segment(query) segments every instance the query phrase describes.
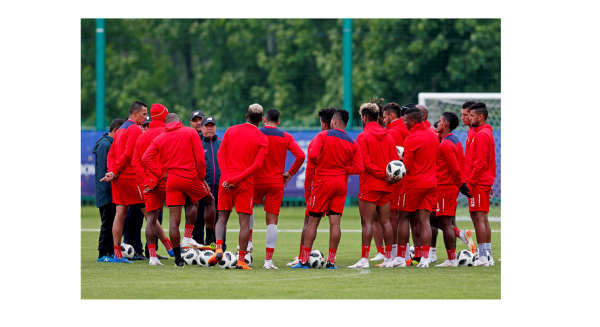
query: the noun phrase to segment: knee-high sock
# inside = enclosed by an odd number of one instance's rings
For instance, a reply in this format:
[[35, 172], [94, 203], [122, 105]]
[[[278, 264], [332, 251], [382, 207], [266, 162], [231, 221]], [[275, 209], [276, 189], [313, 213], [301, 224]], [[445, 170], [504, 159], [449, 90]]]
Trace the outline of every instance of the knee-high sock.
[[272, 260], [272, 257], [277, 240], [277, 225], [273, 224], [269, 224], [268, 226], [267, 224], [266, 245], [266, 260]]

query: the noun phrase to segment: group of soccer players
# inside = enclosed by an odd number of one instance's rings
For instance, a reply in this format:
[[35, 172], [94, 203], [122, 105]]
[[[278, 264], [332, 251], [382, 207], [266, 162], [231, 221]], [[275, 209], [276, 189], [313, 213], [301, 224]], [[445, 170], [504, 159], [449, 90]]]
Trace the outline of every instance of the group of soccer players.
[[[361, 260], [350, 268], [368, 268], [370, 246], [374, 231], [380, 230], [385, 246], [383, 267], [404, 267], [411, 264], [408, 240], [412, 230], [418, 267], [428, 267], [432, 228], [442, 228], [448, 259], [439, 267], [457, 266], [455, 241], [457, 236], [475, 253], [469, 230], [461, 231], [456, 228], [454, 219], [459, 191], [469, 197], [469, 208], [477, 235], [479, 256], [475, 266], [494, 264], [491, 254], [491, 232], [487, 217], [491, 187], [496, 175], [494, 142], [491, 125], [486, 124], [487, 110], [484, 103], [467, 102], [463, 105], [462, 120], [470, 127], [464, 155], [461, 144], [452, 132], [459, 124], [458, 116], [449, 112], [442, 114], [435, 131], [424, 117], [426, 109], [410, 104], [401, 107], [393, 102], [382, 106], [373, 100], [360, 106], [360, 114], [364, 129], [354, 141], [345, 131], [350, 115], [345, 109], [327, 108], [319, 110], [322, 131], [309, 143], [305, 183], [306, 210], [298, 257], [289, 264], [292, 268], [309, 269], [308, 262], [321, 218], [327, 214], [330, 222], [330, 238], [326, 269], [337, 269], [335, 262], [341, 235], [340, 223], [346, 199], [348, 176], [360, 174], [359, 207], [363, 229]], [[277, 269], [272, 260], [277, 238], [277, 224], [284, 188], [304, 163], [305, 155], [291, 135], [277, 128], [280, 122], [280, 112], [276, 109], [264, 110], [259, 104], [249, 105], [246, 123], [230, 127], [224, 135], [217, 155], [221, 171], [217, 209], [215, 213], [214, 199], [205, 181], [206, 169], [203, 146], [196, 130], [184, 126], [178, 116], [160, 104], [153, 104], [150, 110], [152, 121], [143, 135], [140, 128], [148, 114], [146, 105], [136, 100], [129, 109], [129, 118], [116, 133], [114, 142], [108, 154], [108, 171], [102, 181], [112, 183], [113, 201], [117, 206], [113, 230], [115, 262], [130, 262], [122, 257], [120, 245], [128, 205], [144, 203], [147, 222], [146, 235], [150, 256], [150, 265], [161, 265], [153, 244], [158, 236], [178, 267], [184, 267], [181, 249], [203, 247], [192, 239], [192, 235], [199, 203], [204, 203], [206, 223], [215, 222], [216, 249], [208, 264], [215, 265], [223, 259], [223, 245], [228, 219], [234, 206], [239, 216], [240, 232], [237, 269], [251, 269], [244, 261], [251, 238], [254, 204], [264, 204], [267, 227], [265, 269]], [[404, 160], [406, 176], [389, 177], [385, 169], [392, 160]], [[170, 212], [169, 238], [165, 234], [157, 218], [165, 202]], [[181, 243], [179, 229], [182, 208], [185, 204], [185, 233]], [[284, 170], [287, 150], [297, 158], [288, 172]], [[397, 146], [404, 149], [400, 156]], [[258, 127], [262, 120], [265, 127]]]

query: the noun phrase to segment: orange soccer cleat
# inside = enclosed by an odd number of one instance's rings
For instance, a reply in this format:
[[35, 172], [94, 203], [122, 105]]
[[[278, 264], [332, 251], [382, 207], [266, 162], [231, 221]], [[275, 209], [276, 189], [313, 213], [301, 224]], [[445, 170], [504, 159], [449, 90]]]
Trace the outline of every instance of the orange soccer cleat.
[[238, 260], [236, 264], [236, 269], [252, 270], [253, 269], [249, 267], [244, 261], [240, 261]]
[[213, 255], [208, 261], [209, 266], [214, 266], [220, 262], [222, 260], [223, 256], [223, 250], [221, 249], [217, 249]]

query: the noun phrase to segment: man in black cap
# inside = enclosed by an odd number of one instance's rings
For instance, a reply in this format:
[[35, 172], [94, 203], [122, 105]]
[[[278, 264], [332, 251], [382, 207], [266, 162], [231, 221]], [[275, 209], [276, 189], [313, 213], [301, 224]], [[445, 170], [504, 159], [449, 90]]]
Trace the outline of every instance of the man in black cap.
[[189, 124], [190, 122], [190, 127], [194, 128], [200, 135], [201, 132], [201, 125], [203, 120], [205, 116], [203, 112], [198, 110], [191, 112]]
[[149, 124], [151, 121], [150, 115], [148, 115], [146, 119], [141, 127], [142, 127], [142, 132], [144, 132], [149, 128]]

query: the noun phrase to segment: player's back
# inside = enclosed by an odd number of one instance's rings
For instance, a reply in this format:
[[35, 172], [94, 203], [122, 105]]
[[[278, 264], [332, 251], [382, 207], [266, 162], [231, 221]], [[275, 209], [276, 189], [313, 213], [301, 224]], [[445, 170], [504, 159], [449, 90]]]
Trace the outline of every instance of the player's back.
[[264, 126], [258, 130], [267, 136], [269, 142], [267, 155], [261, 168], [256, 173], [254, 177], [254, 185], [265, 185], [270, 184], [283, 185], [283, 178], [282, 174], [284, 173], [287, 154], [288, 149], [293, 138], [290, 134], [272, 126]]
[[[352, 159], [355, 151], [359, 151], [356, 142], [344, 131], [338, 128], [320, 132], [317, 136], [322, 145], [318, 155], [317, 162], [315, 168], [315, 175], [321, 177], [329, 176], [330, 177], [335, 177], [347, 175], [346, 168], [351, 165]], [[314, 147], [310, 150], [314, 153], [317, 147]]]
[[[462, 185], [464, 177], [462, 170], [464, 163], [464, 158], [462, 144], [454, 134], [450, 133], [443, 139], [439, 146], [436, 167], [436, 177], [438, 186], [450, 185], [454, 185], [458, 186]], [[453, 175], [451, 167], [454, 164], [448, 160], [456, 159], [456, 168], [460, 172], [461, 178], [460, 184], [458, 184]], [[449, 157], [447, 158], [444, 154], [452, 155], [453, 158]]]
[[197, 132], [193, 129], [185, 126], [179, 122], [171, 122], [166, 125], [164, 132], [157, 136], [154, 140], [159, 149], [160, 155], [160, 160], [168, 172], [184, 178], [193, 178], [198, 176], [196, 158], [195, 154], [192, 147], [192, 142], [196, 141], [200, 148], [202, 158], [204, 158], [204, 153], [201, 142], [199, 140]]
[[404, 146], [405, 138], [409, 135], [409, 131], [408, 130], [404, 124], [401, 118], [399, 118], [386, 125], [386, 128], [394, 140], [396, 146]]
[[[230, 177], [240, 174], [253, 165], [259, 149], [264, 144], [268, 144], [268, 137], [260, 131], [255, 125], [248, 123], [231, 126], [225, 133], [223, 139], [219, 152], [225, 150], [225, 155], [227, 159], [227, 172]], [[255, 181], [252, 174], [246, 180], [252, 184]], [[223, 143], [226, 143], [226, 147], [223, 147]]]
[[437, 136], [428, 128], [422, 123], [417, 123], [410, 130], [411, 134], [405, 139], [405, 164], [406, 162], [406, 151], [413, 151], [414, 155], [412, 159], [412, 164], [407, 169], [407, 174], [405, 178], [404, 188], [431, 188], [437, 186], [436, 177], [436, 170], [437, 154], [439, 143]]
[[[364, 131], [358, 135], [357, 140], [363, 159], [363, 165], [368, 158], [370, 163], [374, 165], [384, 174], [389, 162], [398, 158], [394, 139], [388, 133], [388, 131], [380, 126], [375, 122], [371, 122], [365, 126]], [[361, 191], [368, 190], [387, 191], [391, 191], [392, 185], [378, 176], [374, 176], [368, 169], [365, 163], [365, 172], [360, 175], [360, 187]]]
[[[119, 172], [117, 172], [120, 178], [133, 179], [137, 177], [131, 164], [133, 153], [137, 139], [142, 133], [140, 127], [134, 122], [129, 119], [122, 124], [115, 134], [114, 142], [112, 146], [116, 148], [114, 149], [115, 161], [115, 167], [121, 167]], [[128, 158], [125, 163], [121, 163], [120, 160], [127, 150], [128, 154]], [[128, 144], [132, 148], [127, 149]]]

